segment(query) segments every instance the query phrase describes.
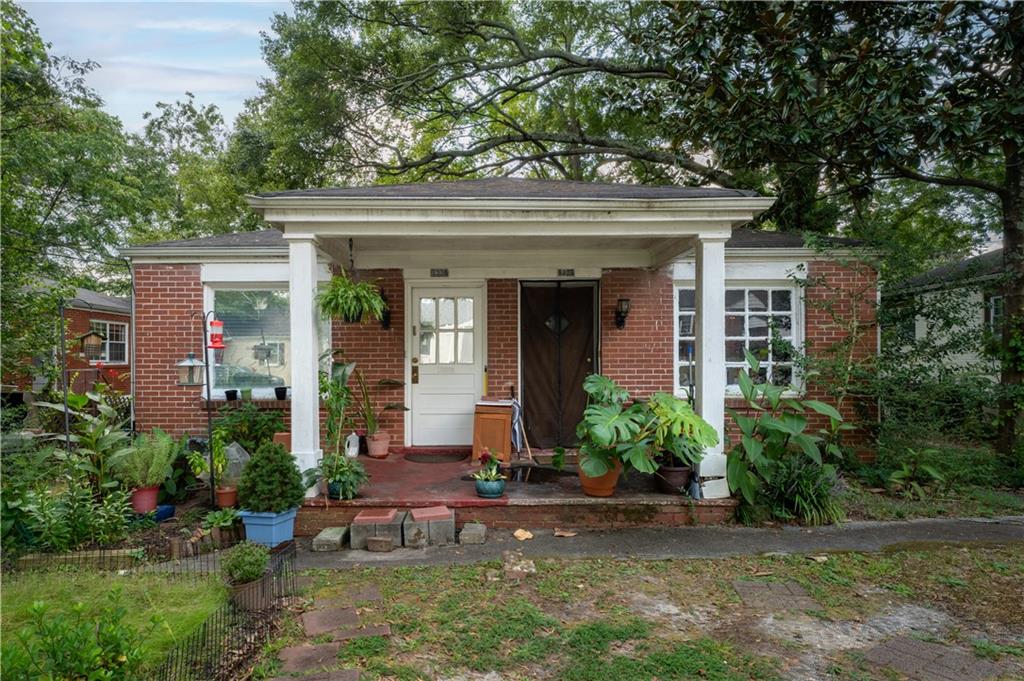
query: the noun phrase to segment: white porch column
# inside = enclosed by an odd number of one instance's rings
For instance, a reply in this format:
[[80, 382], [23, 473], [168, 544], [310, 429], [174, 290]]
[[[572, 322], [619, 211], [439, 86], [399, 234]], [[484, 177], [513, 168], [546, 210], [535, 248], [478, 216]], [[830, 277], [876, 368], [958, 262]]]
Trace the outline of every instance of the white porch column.
[[697, 411], [719, 434], [719, 445], [706, 453], [700, 467], [701, 476], [714, 478], [703, 483], [702, 491], [704, 498], [724, 498], [730, 496], [726, 476], [726, 458], [724, 454], [725, 364], [725, 238], [699, 238], [696, 247], [696, 293], [695, 394]]
[[[318, 370], [319, 328], [316, 301], [318, 264], [316, 242], [313, 238], [288, 239], [289, 251], [290, 352], [291, 370], [291, 438], [292, 450], [299, 468], [303, 471], [314, 466], [321, 456], [320, 439]], [[315, 496], [315, 488], [306, 492], [310, 496]]]

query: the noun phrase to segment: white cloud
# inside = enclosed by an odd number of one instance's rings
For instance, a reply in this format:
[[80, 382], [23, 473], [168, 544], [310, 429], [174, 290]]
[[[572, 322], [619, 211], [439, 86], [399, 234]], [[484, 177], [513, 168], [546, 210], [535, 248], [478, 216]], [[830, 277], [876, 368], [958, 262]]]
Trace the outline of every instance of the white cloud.
[[224, 19], [207, 18], [203, 19], [178, 19], [156, 20], [143, 20], [135, 24], [135, 28], [146, 30], [209, 33], [233, 33], [245, 35], [258, 36], [260, 31], [269, 27], [265, 25], [252, 22]]

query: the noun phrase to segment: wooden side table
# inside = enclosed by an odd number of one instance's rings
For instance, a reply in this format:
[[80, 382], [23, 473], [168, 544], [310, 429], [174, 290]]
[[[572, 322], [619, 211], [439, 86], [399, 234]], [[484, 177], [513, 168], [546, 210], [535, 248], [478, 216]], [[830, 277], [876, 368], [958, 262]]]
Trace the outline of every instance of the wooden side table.
[[472, 459], [478, 462], [485, 447], [505, 464], [511, 461], [512, 404], [504, 401], [485, 401], [476, 403], [474, 422]]

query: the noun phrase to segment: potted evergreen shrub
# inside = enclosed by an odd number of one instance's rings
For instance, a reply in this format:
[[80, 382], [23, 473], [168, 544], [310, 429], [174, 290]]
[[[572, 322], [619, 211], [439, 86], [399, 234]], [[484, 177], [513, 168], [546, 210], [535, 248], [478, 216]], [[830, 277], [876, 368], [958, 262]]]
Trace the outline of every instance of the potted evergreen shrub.
[[132, 509], [137, 513], [144, 514], [156, 510], [160, 486], [170, 476], [174, 462], [183, 443], [175, 439], [160, 429], [155, 429], [149, 434], [141, 434], [134, 443], [117, 462], [115, 472], [117, 477], [125, 487], [132, 489], [131, 496]]
[[238, 498], [247, 538], [252, 541], [272, 548], [293, 538], [295, 514], [305, 495], [305, 486], [300, 472], [291, 454], [280, 444], [269, 442], [260, 446], [245, 465], [238, 486]]
[[337, 500], [350, 500], [357, 496], [359, 488], [369, 481], [369, 476], [364, 467], [358, 460], [338, 453], [328, 455], [321, 459], [317, 467], [307, 470], [305, 474], [307, 487], [315, 487], [321, 480], [325, 483], [327, 498]]
[[[391, 437], [390, 433], [381, 430], [380, 426], [384, 411], [404, 411], [408, 409], [401, 403], [387, 403], [380, 410], [376, 409], [367, 383], [361, 371], [356, 370], [355, 374], [360, 390], [360, 397], [358, 408], [364, 422], [366, 430], [367, 451], [368, 455], [374, 458], [386, 458], [388, 455]], [[386, 379], [379, 382], [380, 387], [399, 387], [404, 384], [400, 381]]]
[[265, 546], [247, 541], [238, 544], [223, 553], [221, 560], [221, 570], [230, 591], [230, 599], [237, 608], [248, 611], [260, 611], [269, 607], [272, 595], [267, 574], [269, 564], [270, 550]]

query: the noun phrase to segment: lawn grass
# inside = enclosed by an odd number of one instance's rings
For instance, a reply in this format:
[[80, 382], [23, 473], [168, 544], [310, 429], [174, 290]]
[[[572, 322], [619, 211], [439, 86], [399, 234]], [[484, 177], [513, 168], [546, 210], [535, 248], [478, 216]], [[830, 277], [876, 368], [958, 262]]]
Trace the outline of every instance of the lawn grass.
[[[823, 623], [864, 620], [901, 603], [942, 610], [966, 625], [973, 623], [1009, 631], [1024, 631], [1024, 611], [1007, 604], [1018, 603], [1024, 584], [1024, 544], [984, 547], [928, 544], [875, 554], [837, 553], [816, 561], [800, 555], [696, 560], [646, 561], [601, 559], [536, 561], [537, 573], [520, 581], [503, 579], [499, 562], [437, 567], [366, 568], [312, 572], [311, 601], [335, 598], [373, 584], [382, 590], [384, 602], [357, 604], [364, 625], [391, 624], [392, 636], [349, 641], [340, 647], [338, 667], [359, 669], [365, 679], [485, 678], [488, 674], [505, 679], [546, 679], [557, 681], [668, 679], [773, 680], [785, 674], [785, 660], [801, 653], [801, 644], [764, 643], [765, 634], [743, 628], [752, 621], [732, 586], [733, 580], [796, 581], [821, 604], [819, 609], [799, 615]], [[305, 640], [294, 619], [283, 635], [268, 648], [254, 678], [273, 678], [280, 669], [274, 658], [281, 647]], [[976, 643], [974, 638], [956, 642], [981, 657], [1015, 658], [1020, 642], [999, 638]], [[837, 660], [840, 678], [875, 678], [845, 658]]]
[[149, 669], [160, 664], [175, 644], [192, 632], [227, 600], [224, 587], [215, 581], [177, 579], [162, 575], [150, 574], [118, 575], [114, 573], [79, 570], [61, 571], [26, 573], [4, 579], [0, 612], [0, 634], [6, 644], [15, 642], [15, 634], [29, 622], [29, 610], [34, 602], [44, 601], [50, 614], [68, 613], [76, 603], [83, 603], [86, 616], [96, 616], [105, 605], [110, 604], [113, 590], [118, 590], [127, 613], [124, 622], [139, 630], [147, 630], [154, 616], [160, 621], [143, 643], [145, 666]]
[[896, 520], [937, 517], [991, 517], [1001, 515], [1018, 515], [1024, 513], [1024, 494], [1015, 491], [994, 489], [978, 486], [966, 485], [936, 493], [923, 499], [913, 499], [885, 493], [872, 492], [858, 483], [851, 483], [848, 489], [841, 493], [840, 501], [849, 520]]

